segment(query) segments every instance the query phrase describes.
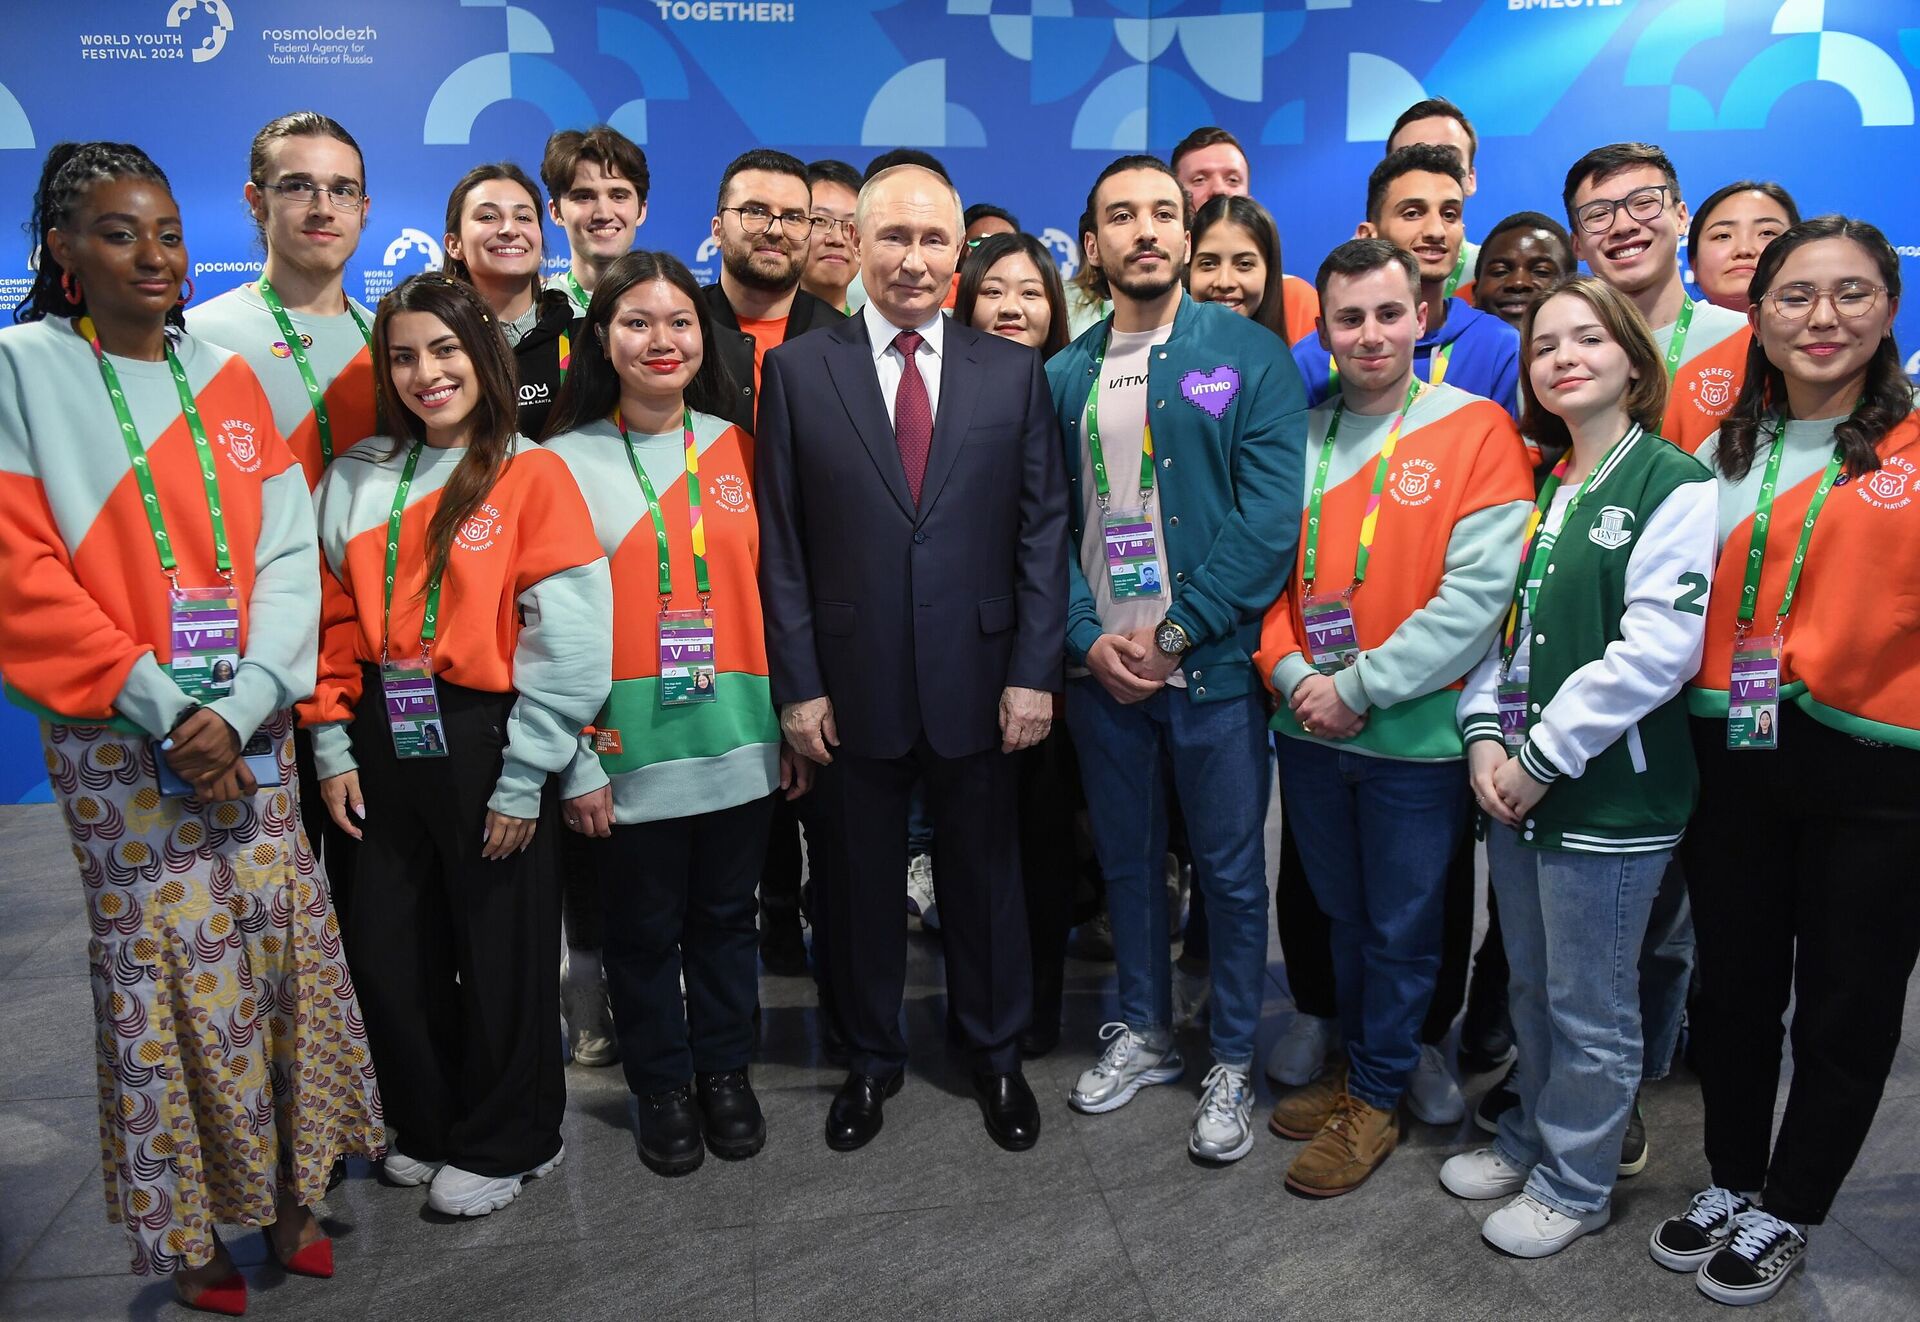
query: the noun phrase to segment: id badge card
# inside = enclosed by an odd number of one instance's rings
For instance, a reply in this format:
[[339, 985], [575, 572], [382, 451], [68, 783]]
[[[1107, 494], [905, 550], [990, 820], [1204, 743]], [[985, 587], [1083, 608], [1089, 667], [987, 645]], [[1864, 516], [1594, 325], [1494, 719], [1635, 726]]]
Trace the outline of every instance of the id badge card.
[[1525, 680], [1509, 679], [1500, 680], [1497, 690], [1498, 716], [1502, 738], [1507, 748], [1516, 751], [1524, 745], [1528, 730], [1528, 686]]
[[1333, 596], [1307, 595], [1303, 605], [1308, 659], [1322, 674], [1333, 674], [1354, 664], [1359, 651], [1349, 596], [1344, 592]]
[[1145, 508], [1109, 511], [1102, 515], [1108, 575], [1114, 601], [1162, 597], [1166, 589], [1160, 575], [1154, 525]]
[[401, 665], [389, 662], [381, 666], [381, 678], [389, 727], [396, 756], [400, 759], [443, 757], [448, 754], [444, 722], [439, 708], [435, 680], [423, 657], [413, 665]]
[[231, 586], [177, 589], [170, 591], [171, 676], [182, 691], [197, 701], [205, 702], [231, 694], [240, 657], [238, 596]]
[[1758, 639], [1750, 637], [1737, 642], [1732, 657], [1730, 674], [1727, 745], [1730, 750], [1770, 750], [1778, 747], [1780, 640], [1777, 634]]
[[714, 701], [716, 697], [714, 627], [712, 616], [699, 610], [661, 612], [659, 620], [659, 668], [661, 705], [667, 707]]
[[[266, 731], [260, 730], [243, 746], [241, 756], [260, 789], [277, 788], [283, 783], [277, 755], [272, 738]], [[188, 798], [194, 796], [195, 790], [174, 771], [157, 742], [154, 749], [158, 786], [162, 795], [167, 797]]]

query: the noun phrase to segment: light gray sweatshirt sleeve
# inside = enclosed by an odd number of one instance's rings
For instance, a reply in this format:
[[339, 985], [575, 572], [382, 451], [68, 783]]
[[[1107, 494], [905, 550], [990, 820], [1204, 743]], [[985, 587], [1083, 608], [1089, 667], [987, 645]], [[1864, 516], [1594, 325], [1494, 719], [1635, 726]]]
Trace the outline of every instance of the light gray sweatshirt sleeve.
[[581, 747], [580, 734], [602, 708], [611, 687], [613, 602], [609, 567], [605, 558], [552, 575], [524, 590], [517, 599], [523, 624], [514, 653], [512, 673], [516, 699], [508, 718], [503, 768], [488, 806], [507, 817], [537, 817], [541, 790], [548, 775], [567, 771]]
[[1481, 509], [1459, 519], [1449, 537], [1440, 587], [1431, 600], [1408, 616], [1384, 643], [1361, 653], [1355, 664], [1335, 675], [1335, 688], [1343, 703], [1356, 712], [1390, 706], [1433, 693], [1463, 677], [1483, 657], [1511, 595], [1515, 550], [1522, 539], [1531, 502], [1516, 501]]
[[313, 693], [317, 668], [320, 603], [319, 554], [313, 505], [301, 469], [292, 465], [261, 485], [262, 522], [255, 554], [255, 575], [249, 600], [247, 642], [229, 694], [207, 704], [235, 730], [243, 745], [272, 713], [289, 707]]

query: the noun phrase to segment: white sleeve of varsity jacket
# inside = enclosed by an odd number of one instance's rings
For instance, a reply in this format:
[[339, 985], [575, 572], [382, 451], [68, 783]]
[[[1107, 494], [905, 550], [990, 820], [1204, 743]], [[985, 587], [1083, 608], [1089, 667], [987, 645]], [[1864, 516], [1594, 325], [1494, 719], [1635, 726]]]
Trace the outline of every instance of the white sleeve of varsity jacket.
[[1464, 742], [1469, 744], [1480, 738], [1503, 739], [1498, 716], [1498, 690], [1502, 656], [1504, 617], [1482, 658], [1466, 676], [1456, 710], [1456, 717]]
[[1673, 698], [1699, 667], [1703, 649], [1708, 589], [1714, 572], [1717, 543], [1717, 485], [1699, 480], [1677, 488], [1645, 521], [1630, 556], [1625, 583], [1626, 608], [1618, 640], [1608, 646], [1602, 656], [1571, 673], [1534, 722], [1521, 756], [1522, 766], [1539, 781], [1581, 776], [1589, 761], [1660, 705]]

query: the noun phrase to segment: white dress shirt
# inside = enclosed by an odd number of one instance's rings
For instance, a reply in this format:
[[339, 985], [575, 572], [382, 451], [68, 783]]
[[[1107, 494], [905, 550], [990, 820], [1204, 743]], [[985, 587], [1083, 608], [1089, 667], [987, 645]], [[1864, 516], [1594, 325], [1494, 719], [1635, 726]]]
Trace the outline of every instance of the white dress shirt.
[[[894, 418], [897, 395], [906, 360], [893, 341], [901, 329], [886, 320], [870, 302], [859, 312], [865, 321], [878, 379], [890, 421]], [[936, 309], [927, 322], [915, 328], [923, 340], [916, 354], [916, 367], [926, 387], [932, 416], [938, 416], [945, 317], [943, 311]]]

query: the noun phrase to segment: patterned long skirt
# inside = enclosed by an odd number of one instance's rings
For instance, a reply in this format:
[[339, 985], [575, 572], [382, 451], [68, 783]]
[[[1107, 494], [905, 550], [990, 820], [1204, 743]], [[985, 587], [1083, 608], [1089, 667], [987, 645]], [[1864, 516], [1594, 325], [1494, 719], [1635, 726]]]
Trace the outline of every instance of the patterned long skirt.
[[151, 742], [102, 727], [43, 725], [43, 744], [51, 783], [67, 821], [88, 904], [104, 1182], [109, 1220], [128, 1227], [135, 1272], [163, 1275], [206, 1264], [215, 1255], [215, 1224], [270, 1225], [283, 1179], [299, 1204], [311, 1207], [323, 1197], [336, 1157], [381, 1154], [385, 1131], [374, 1071], [336, 920], [300, 824], [290, 716], [281, 712], [266, 727], [275, 739], [282, 782], [241, 801], [211, 805], [160, 795]]

